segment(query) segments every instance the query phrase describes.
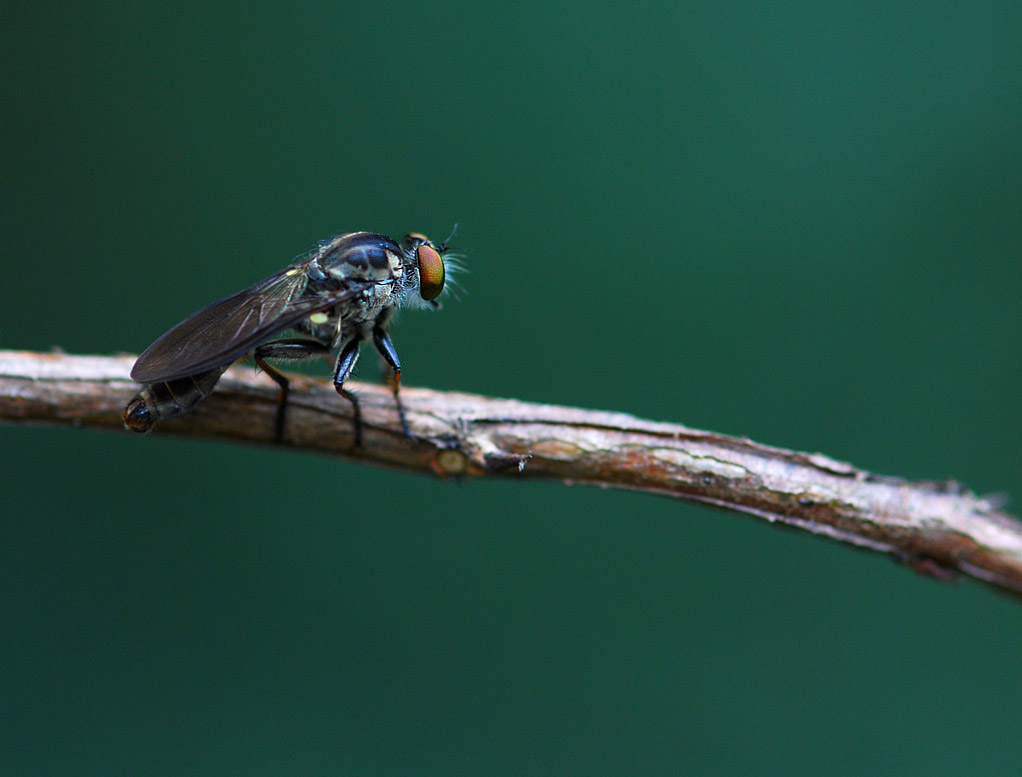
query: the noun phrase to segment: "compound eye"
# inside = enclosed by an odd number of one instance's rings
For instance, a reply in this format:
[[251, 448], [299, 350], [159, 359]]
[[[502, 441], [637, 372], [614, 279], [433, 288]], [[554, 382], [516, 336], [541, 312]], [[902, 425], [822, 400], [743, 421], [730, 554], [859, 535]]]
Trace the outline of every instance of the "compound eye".
[[420, 296], [427, 301], [433, 300], [442, 292], [445, 281], [445, 269], [442, 256], [429, 242], [424, 242], [416, 248], [416, 254], [420, 284]]

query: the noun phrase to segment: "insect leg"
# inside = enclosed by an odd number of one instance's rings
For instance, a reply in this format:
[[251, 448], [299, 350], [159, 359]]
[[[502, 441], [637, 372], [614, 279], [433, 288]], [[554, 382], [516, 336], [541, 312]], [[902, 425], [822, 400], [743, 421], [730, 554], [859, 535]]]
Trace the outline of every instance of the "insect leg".
[[282, 442], [285, 424], [287, 402], [289, 394], [289, 381], [285, 374], [264, 360], [269, 358], [295, 360], [324, 354], [329, 351], [329, 346], [317, 340], [296, 338], [286, 338], [259, 345], [253, 353], [255, 362], [280, 388], [275, 428], [275, 442]]
[[397, 352], [386, 330], [378, 324], [373, 330], [374, 343], [377, 349], [393, 370], [391, 382], [391, 387], [397, 408], [401, 424], [407, 437], [413, 436], [407, 421], [403, 405], [400, 399], [399, 390], [400, 383], [401, 367]]
[[351, 392], [343, 388], [343, 383], [351, 374], [359, 355], [360, 338], [356, 336], [347, 341], [342, 347], [338, 355], [334, 375], [334, 383], [336, 391], [351, 403], [353, 408], [354, 447], [360, 447], [362, 439], [362, 422], [360, 405], [356, 396]]

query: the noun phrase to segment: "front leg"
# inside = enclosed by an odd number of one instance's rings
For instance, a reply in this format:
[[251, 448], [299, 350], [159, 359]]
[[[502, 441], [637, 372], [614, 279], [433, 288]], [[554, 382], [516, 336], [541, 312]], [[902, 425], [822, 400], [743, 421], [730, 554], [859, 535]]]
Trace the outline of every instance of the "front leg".
[[405, 434], [409, 438], [413, 436], [407, 421], [403, 405], [399, 394], [401, 367], [397, 352], [387, 332], [381, 324], [374, 327], [373, 332], [374, 343], [378, 351], [392, 368], [393, 372], [391, 383], [391, 387], [397, 408], [401, 424]]

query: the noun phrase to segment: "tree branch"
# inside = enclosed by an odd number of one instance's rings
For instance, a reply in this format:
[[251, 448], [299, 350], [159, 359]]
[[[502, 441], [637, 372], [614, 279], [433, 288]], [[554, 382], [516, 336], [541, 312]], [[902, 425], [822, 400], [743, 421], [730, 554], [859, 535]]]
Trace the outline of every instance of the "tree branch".
[[[379, 386], [353, 383], [364, 412], [364, 445], [354, 450], [350, 406], [325, 382], [296, 375], [292, 384], [284, 446], [438, 476], [493, 476], [546, 479], [622, 488], [691, 500], [752, 515], [860, 547], [889, 554], [919, 571], [944, 580], [967, 575], [1014, 594], [1022, 596], [1022, 523], [1000, 509], [1000, 499], [978, 497], [955, 482], [914, 482], [872, 474], [824, 456], [768, 447], [751, 441], [621, 414], [406, 387], [401, 391], [414, 439], [404, 437], [389, 390]], [[135, 356], [93, 357], [0, 350], [0, 422], [41, 423], [122, 430], [121, 410], [139, 388], [127, 376]], [[278, 387], [265, 376], [237, 366], [226, 373], [213, 395], [192, 413], [162, 425], [157, 433], [235, 440], [273, 446]]]

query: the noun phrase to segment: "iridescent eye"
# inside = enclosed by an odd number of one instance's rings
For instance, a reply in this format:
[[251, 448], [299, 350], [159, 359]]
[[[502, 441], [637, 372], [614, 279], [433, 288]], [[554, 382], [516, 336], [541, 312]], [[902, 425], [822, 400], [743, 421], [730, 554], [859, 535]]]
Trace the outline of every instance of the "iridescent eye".
[[442, 256], [431, 244], [424, 242], [416, 248], [416, 255], [418, 267], [420, 284], [420, 294], [423, 299], [428, 301], [436, 298], [442, 292], [445, 281], [445, 269]]

